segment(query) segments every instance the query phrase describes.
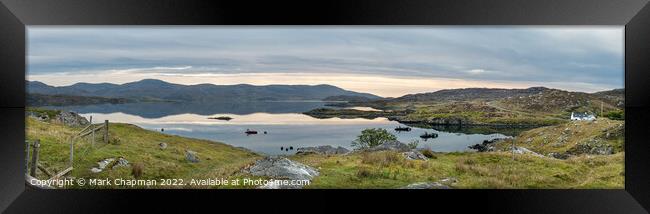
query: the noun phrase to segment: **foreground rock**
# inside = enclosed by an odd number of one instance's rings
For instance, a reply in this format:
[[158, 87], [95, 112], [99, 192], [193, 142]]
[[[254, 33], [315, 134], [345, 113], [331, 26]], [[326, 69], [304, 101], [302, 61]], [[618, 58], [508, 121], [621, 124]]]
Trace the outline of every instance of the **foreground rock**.
[[326, 155], [341, 154], [345, 154], [349, 152], [349, 150], [345, 148], [340, 146], [336, 148], [332, 147], [333, 146], [325, 145], [327, 146], [309, 147], [302, 147], [297, 149], [297, 153], [295, 154], [322, 154]]
[[453, 185], [459, 181], [455, 178], [445, 178], [435, 182], [421, 182], [410, 184], [406, 186], [399, 188], [402, 189], [452, 189], [451, 185]]
[[427, 160], [428, 158], [423, 154], [420, 151], [414, 150], [410, 151], [401, 153], [403, 154], [406, 159], [411, 160]]
[[57, 115], [55, 119], [59, 122], [67, 126], [74, 126], [72, 127], [84, 126], [89, 125], [89, 121], [85, 118], [73, 112], [61, 112], [61, 113]]
[[90, 171], [94, 173], [98, 173], [103, 171], [107, 169], [114, 169], [120, 167], [125, 167], [129, 166], [129, 162], [124, 157], [120, 157], [116, 159], [114, 158], [107, 158], [97, 162], [98, 166], [96, 167], [91, 168]]
[[103, 171], [107, 166], [115, 161], [115, 159], [113, 158], [109, 158], [102, 160], [98, 162], [97, 161], [98, 167], [95, 167], [91, 168], [91, 172], [98, 173]]
[[399, 189], [450, 189], [452, 188], [448, 186], [440, 183], [438, 182], [420, 182], [416, 183], [413, 183]]
[[614, 147], [604, 142], [604, 140], [598, 139], [591, 139], [586, 142], [578, 144], [573, 148], [566, 152], [569, 154], [575, 155], [584, 154], [605, 155], [609, 155], [614, 153]]
[[186, 160], [193, 163], [198, 163], [200, 161], [198, 155], [198, 153], [194, 151], [188, 150], [186, 150]]
[[530, 154], [534, 156], [540, 157], [544, 157], [546, 156], [537, 153], [526, 148], [522, 147], [515, 147], [511, 150], [516, 154]]
[[129, 161], [122, 157], [120, 157], [116, 160], [118, 161], [111, 167], [113, 169], [119, 167], [125, 167], [129, 166]]
[[252, 175], [259, 176], [264, 176], [279, 179], [302, 180], [310, 180], [314, 177], [319, 175], [319, 172], [315, 169], [309, 166], [296, 162], [295, 162], [283, 157], [264, 157], [266, 158], [256, 161], [254, 165], [250, 167], [247, 171]]
[[547, 155], [547, 156], [552, 158], [561, 159], [567, 159], [572, 155], [570, 155], [566, 153], [558, 153], [552, 152]]
[[505, 139], [495, 138], [497, 139], [488, 140], [484, 140], [481, 144], [477, 144], [469, 146], [468, 147], [468, 148], [476, 150], [479, 152], [487, 152], [494, 151], [496, 150], [494, 144], [498, 142], [502, 141]]
[[272, 179], [266, 184], [258, 187], [258, 189], [300, 189], [304, 186], [300, 185], [291, 185], [289, 180], [274, 180]]
[[363, 150], [366, 151], [390, 151], [407, 152], [411, 150], [411, 149], [408, 145], [403, 143], [399, 141], [389, 141], [380, 145]]

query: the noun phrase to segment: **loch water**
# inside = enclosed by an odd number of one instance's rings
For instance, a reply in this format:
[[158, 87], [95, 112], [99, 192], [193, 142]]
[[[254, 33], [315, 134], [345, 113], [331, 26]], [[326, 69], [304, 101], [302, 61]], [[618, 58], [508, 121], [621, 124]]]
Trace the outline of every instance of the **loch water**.
[[[93, 121], [109, 121], [135, 124], [143, 128], [159, 132], [164, 129], [164, 133], [188, 137], [211, 140], [249, 149], [253, 151], [269, 155], [288, 154], [294, 154], [297, 148], [323, 145], [340, 146], [351, 149], [350, 144], [359, 135], [363, 129], [372, 128], [383, 128], [394, 134], [399, 141], [406, 143], [418, 140], [420, 148], [428, 148], [436, 152], [470, 151], [467, 146], [489, 140], [513, 135], [511, 130], [478, 130], [448, 127], [442, 128], [409, 125], [412, 131], [400, 132], [393, 130], [399, 126], [408, 126], [385, 118], [365, 119], [360, 118], [352, 119], [342, 119], [338, 118], [318, 119], [301, 113], [320, 107], [335, 108], [325, 106], [326, 103], [318, 101], [287, 101], [285, 102], [198, 103], [164, 102], [138, 103], [46, 107], [53, 109], [58, 109], [76, 112], [87, 118], [93, 117]], [[425, 140], [419, 136], [426, 132], [437, 133], [439, 137]], [[208, 118], [224, 116], [234, 118], [228, 121]], [[258, 131], [258, 134], [245, 135], [247, 129]], [[287, 151], [279, 148], [293, 147], [295, 149]], [[356, 109], [365, 110], [375, 110], [365, 107]]]

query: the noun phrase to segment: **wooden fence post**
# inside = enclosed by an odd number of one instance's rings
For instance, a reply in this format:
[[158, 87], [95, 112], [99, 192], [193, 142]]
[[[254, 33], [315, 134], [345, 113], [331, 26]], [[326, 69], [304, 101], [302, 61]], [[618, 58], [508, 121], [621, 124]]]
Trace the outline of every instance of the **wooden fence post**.
[[39, 140], [37, 140], [34, 142], [34, 146], [32, 156], [32, 163], [31, 168], [30, 175], [34, 177], [36, 176], [36, 170], [38, 165], [39, 153], [40, 144]]
[[95, 131], [92, 124], [92, 114], [90, 117], [90, 123], [89, 127], [90, 125], [92, 132], [91, 141], [92, 139], [91, 143], [91, 147], [94, 147], [95, 137]]
[[74, 140], [71, 140], [70, 143], [70, 147], [69, 162], [69, 166], [71, 167], [73, 166], [73, 162], [74, 146]]
[[25, 141], [26, 143], [26, 149], [25, 166], [25, 173], [27, 174], [29, 170], [29, 166], [30, 152], [30, 145], [29, 141]]
[[108, 144], [109, 140], [109, 135], [108, 133], [109, 129], [108, 124], [109, 126], [109, 121], [107, 120], [105, 120], [104, 129], [105, 130], [104, 137], [104, 143]]

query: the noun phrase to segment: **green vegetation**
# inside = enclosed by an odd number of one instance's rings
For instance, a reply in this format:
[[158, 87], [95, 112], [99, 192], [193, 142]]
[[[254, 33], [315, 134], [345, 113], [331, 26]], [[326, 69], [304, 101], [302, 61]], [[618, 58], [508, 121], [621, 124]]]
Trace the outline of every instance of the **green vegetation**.
[[[541, 127], [524, 132], [514, 139], [516, 145], [525, 147], [535, 152], [545, 155], [552, 153], [569, 153], [573, 154], [592, 153], [600, 151], [604, 152], [610, 148], [612, 153], [624, 152], [624, 121], [612, 120], [604, 118], [600, 118], [594, 121], [574, 121], [554, 126]], [[509, 140], [494, 145], [499, 149], [509, 148], [512, 142]]]
[[624, 120], [625, 116], [624, 111], [622, 110], [618, 110], [614, 111], [610, 111], [604, 114], [604, 116], [610, 119], [615, 120]]
[[[78, 178], [114, 178], [133, 179], [132, 167], [120, 167], [105, 170], [99, 173], [94, 173], [89, 170], [97, 166], [97, 162], [104, 159], [122, 157], [128, 160], [132, 166], [140, 165], [140, 179], [164, 179], [177, 178], [184, 179], [186, 183], [193, 178], [199, 179], [212, 178], [227, 178], [261, 157], [252, 152], [221, 143], [182, 137], [160, 133], [143, 129], [134, 125], [117, 123], [110, 123], [109, 128], [111, 139], [108, 145], [98, 139], [93, 146], [87, 139], [75, 141], [74, 168], [71, 175]], [[69, 157], [69, 138], [79, 132], [81, 128], [72, 128], [59, 124], [42, 122], [27, 116], [27, 140], [31, 141], [39, 139], [41, 143], [40, 156], [40, 163], [51, 171], [57, 172], [66, 169]], [[185, 150], [196, 151], [200, 159], [199, 163], [190, 163], [185, 158]], [[39, 172], [36, 177], [45, 179], [47, 176]], [[167, 148], [163, 149], [158, 145], [162, 143], [167, 144]], [[158, 186], [151, 188], [176, 188], [172, 186], [162, 187]], [[121, 188], [115, 186], [107, 186], [104, 188]], [[194, 188], [203, 188], [199, 186], [190, 186]], [[122, 188], [132, 188], [127, 186]]]
[[[540, 157], [529, 154], [516, 154], [513, 160], [513, 154], [507, 149], [513, 143], [509, 139], [496, 144], [497, 152], [465, 152], [435, 153], [428, 149], [420, 151], [429, 160], [407, 160], [397, 151], [357, 152], [347, 155], [320, 155], [314, 154], [293, 156], [292, 159], [320, 169], [320, 175], [306, 188], [397, 188], [418, 182], [436, 182], [446, 178], [455, 178], [458, 183], [448, 184], [455, 188], [595, 188], [624, 188], [624, 154], [623, 150], [624, 136], [624, 122], [601, 118], [595, 121], [577, 121], [533, 129], [525, 132], [515, 138], [517, 146], [528, 148], [544, 155], [551, 153], [571, 153], [565, 160], [548, 157]], [[599, 155], [590, 154], [595, 150], [589, 149], [578, 152], [581, 144], [597, 147], [603, 146], [610, 147], [613, 154]]]
[[39, 108], [27, 107], [26, 111], [28, 112], [32, 112], [37, 115], [46, 115], [51, 119], [56, 117], [61, 112], [58, 110], [52, 110]]
[[368, 129], [363, 130], [356, 140], [353, 141], [351, 145], [357, 149], [362, 149], [371, 148], [382, 144], [389, 141], [393, 141], [397, 140], [396, 136], [390, 133], [386, 129], [376, 128]]
[[567, 121], [558, 115], [550, 115], [543, 113], [538, 113], [534, 114], [525, 112], [506, 109], [499, 106], [495, 103], [489, 102], [478, 101], [464, 102], [451, 102], [427, 105], [422, 105], [416, 108], [415, 112], [411, 113], [400, 119], [403, 121], [422, 122], [434, 124], [448, 124], [457, 125], [461, 124], [484, 125], [510, 125], [533, 126], [541, 126], [558, 124]]
[[432, 150], [428, 149], [424, 149], [426, 150], [422, 150], [421, 152], [424, 156], [428, 158], [432, 158], [435, 159], [436, 157]]
[[[569, 115], [573, 112], [585, 112], [594, 113], [602, 110], [608, 112], [607, 117], [611, 119], [623, 119], [622, 109], [624, 105], [623, 89], [593, 93], [574, 92], [538, 87], [526, 89], [484, 89], [476, 88], [441, 90], [436, 92], [407, 95], [397, 98], [354, 103], [360, 106], [366, 106], [384, 110], [384, 116], [401, 122], [449, 125], [474, 125], [491, 126], [496, 125], [519, 126], [530, 126], [535, 127], [561, 124], [569, 121]], [[325, 112], [313, 112], [309, 115], [328, 117], [352, 118], [356, 117], [371, 118], [378, 117], [377, 113], [371, 117], [365, 112], [350, 112], [339, 110], [330, 110]]]
[[318, 108], [302, 113], [312, 117], [317, 118], [340, 118], [344, 119], [353, 118], [361, 118], [372, 119], [380, 117], [397, 116], [406, 114], [403, 112], [398, 112], [376, 111], [365, 111], [353, 109], [338, 109], [322, 108]]
[[[385, 117], [399, 121], [428, 126], [443, 125], [443, 130], [467, 133], [505, 133], [492, 127], [530, 127], [525, 130], [512, 130], [517, 137], [500, 141], [493, 144], [495, 152], [463, 152], [437, 153], [428, 149], [419, 151], [429, 160], [407, 160], [401, 153], [393, 151], [357, 151], [343, 155], [330, 155], [310, 154], [290, 156], [289, 158], [318, 169], [320, 173], [307, 188], [397, 188], [418, 182], [436, 182], [446, 178], [453, 178], [459, 182], [448, 184], [454, 188], [624, 188], [624, 122], [623, 101], [618, 91], [591, 94], [550, 89], [536, 89], [505, 95], [482, 95], [479, 90], [467, 98], [453, 100], [461, 94], [448, 90], [453, 96], [444, 99], [444, 94], [420, 95], [400, 99], [369, 101], [363, 104], [384, 111], [363, 111], [351, 109], [316, 109], [304, 113], [317, 118], [370, 118]], [[241, 170], [261, 157], [257, 154], [220, 143], [181, 137], [145, 130], [130, 124], [110, 124], [111, 143], [91, 145], [88, 141], [78, 140], [75, 144], [75, 168], [71, 176], [86, 178], [132, 178], [149, 179], [172, 178], [251, 178]], [[50, 170], [56, 172], [64, 169], [68, 158], [69, 138], [81, 130], [54, 123], [42, 122], [29, 117], [27, 121], [27, 140], [41, 139], [41, 163]], [[377, 146], [397, 138], [384, 129], [366, 129], [351, 143], [358, 150]], [[132, 163], [132, 167], [119, 167], [94, 174], [90, 171], [101, 159], [123, 157]], [[568, 119], [571, 112], [599, 112], [601, 108], [606, 113], [594, 121], [572, 121]], [[513, 155], [510, 150], [513, 143], [518, 147], [522, 147], [543, 155], [521, 154]], [[185, 150], [196, 151], [200, 159], [199, 163], [191, 163], [185, 159]], [[29, 110], [54, 118], [58, 112], [36, 109]], [[408, 143], [410, 148], [416, 148], [419, 143], [415, 141]], [[462, 131], [448, 130], [456, 127], [463, 127]], [[160, 143], [168, 144], [167, 148], [161, 150]], [[212, 188], [198, 185], [191, 188]], [[229, 186], [224, 188], [253, 188]]]
[[320, 169], [320, 176], [316, 177], [308, 188], [399, 188], [415, 182], [435, 182], [445, 178], [455, 178], [459, 181], [451, 186], [455, 188], [624, 188], [624, 153], [602, 156], [579, 156], [564, 160], [549, 158], [542, 158], [529, 155], [517, 155], [513, 161], [511, 153], [505, 152], [476, 153], [472, 152], [452, 153], [440, 153], [427, 161], [419, 160], [407, 160], [397, 152], [387, 151], [378, 152], [363, 152], [346, 155], [300, 155], [290, 157], [292, 159]]
[[412, 140], [411, 142], [407, 143], [408, 147], [412, 149], [416, 149], [418, 146], [420, 142], [419, 140]]

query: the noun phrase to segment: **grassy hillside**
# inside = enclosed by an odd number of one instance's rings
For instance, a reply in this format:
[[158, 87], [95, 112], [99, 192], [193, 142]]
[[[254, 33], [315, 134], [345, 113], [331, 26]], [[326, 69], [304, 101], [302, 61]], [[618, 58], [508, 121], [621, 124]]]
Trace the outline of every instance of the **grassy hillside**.
[[624, 153], [602, 156], [579, 156], [564, 160], [537, 157], [529, 155], [519, 155], [513, 160], [510, 153], [503, 152], [476, 153], [472, 152], [456, 153], [442, 153], [436, 154], [435, 158], [425, 161], [421, 160], [407, 160], [398, 153], [394, 152], [373, 152], [371, 153], [358, 153], [350, 155], [298, 155], [290, 158], [320, 169], [320, 176], [316, 177], [308, 188], [399, 188], [415, 182], [435, 182], [445, 178], [456, 178], [458, 182], [450, 185], [454, 188], [597, 188], [624, 188]]
[[490, 125], [499, 124], [543, 126], [559, 124], [568, 121], [571, 112], [589, 112], [600, 116], [623, 119], [624, 89], [619, 89], [594, 93], [572, 92], [554, 89], [538, 87], [526, 89], [484, 89], [478, 88], [443, 90], [437, 92], [409, 95], [397, 98], [355, 104], [396, 112], [412, 111], [408, 115], [397, 117], [398, 121], [415, 123], [419, 122], [433, 124], [486, 124]]
[[[146, 130], [131, 124], [110, 123], [109, 127], [111, 139], [109, 144], [100, 143], [99, 137], [93, 147], [88, 140], [75, 141], [74, 168], [71, 175], [78, 178], [116, 178], [133, 179], [131, 172], [131, 167], [122, 167], [93, 174], [90, 169], [97, 166], [97, 162], [106, 158], [113, 158], [124, 157], [132, 166], [135, 162], [145, 165], [141, 179], [179, 178], [185, 179], [198, 178], [226, 178], [245, 166], [253, 162], [261, 156], [249, 151], [221, 143], [182, 137]], [[51, 171], [59, 171], [65, 169], [69, 156], [69, 137], [79, 132], [81, 128], [72, 128], [57, 124], [42, 122], [29, 117], [26, 119], [27, 125], [27, 140], [41, 139], [41, 148], [40, 163]], [[185, 158], [185, 150], [196, 151], [200, 159], [199, 163], [190, 163]], [[168, 145], [166, 149], [160, 149], [159, 144], [164, 142]], [[46, 179], [46, 175], [38, 173], [37, 177]]]
[[616, 99], [606, 98], [611, 96], [592, 94], [577, 92], [571, 92], [553, 89], [542, 93], [526, 96], [512, 97], [499, 100], [498, 104], [503, 107], [509, 109], [532, 113], [538, 113], [555, 114], [568, 116], [573, 111], [599, 113], [602, 103], [603, 112], [606, 112], [620, 109], [617, 105]]
[[446, 123], [455, 124], [461, 123], [464, 124], [507, 124], [530, 125], [549, 125], [561, 123], [565, 120], [560, 117], [544, 114], [535, 114], [502, 108], [494, 105], [490, 102], [478, 101], [468, 102], [465, 101], [461, 102], [450, 102], [417, 107], [417, 110], [401, 119], [403, 121], [425, 121], [429, 123], [446, 124]]
[[[612, 120], [604, 118], [600, 118], [594, 121], [574, 121], [554, 126], [541, 127], [524, 132], [514, 139], [516, 145], [527, 148], [540, 154], [547, 155], [550, 153], [572, 154], [595, 153], [598, 151], [604, 151], [610, 148], [613, 153], [624, 152], [624, 121]], [[510, 146], [512, 142], [503, 142], [496, 145], [497, 147], [502, 149]]]

